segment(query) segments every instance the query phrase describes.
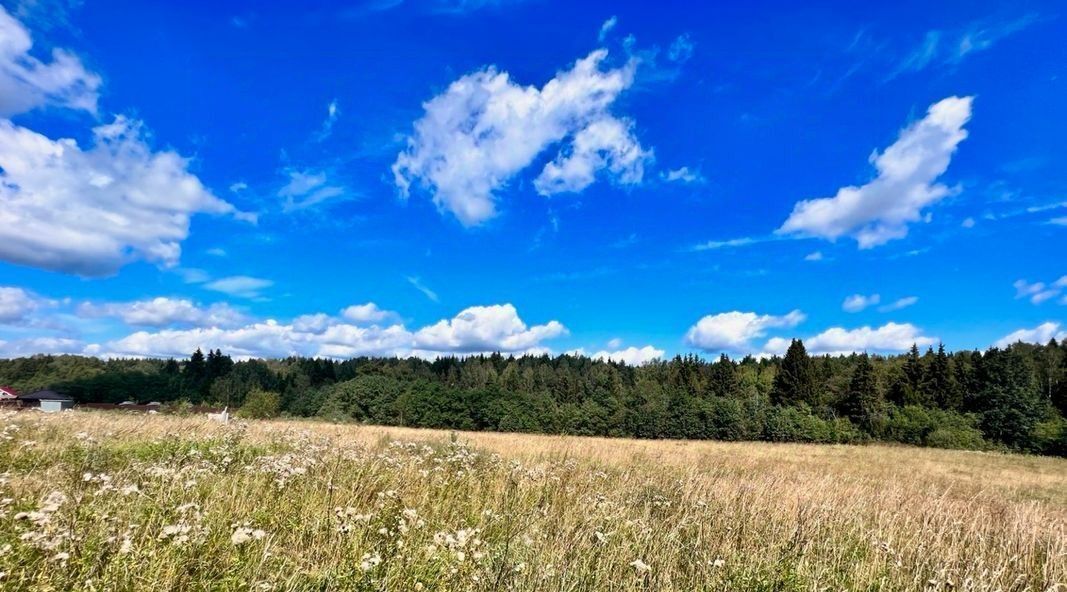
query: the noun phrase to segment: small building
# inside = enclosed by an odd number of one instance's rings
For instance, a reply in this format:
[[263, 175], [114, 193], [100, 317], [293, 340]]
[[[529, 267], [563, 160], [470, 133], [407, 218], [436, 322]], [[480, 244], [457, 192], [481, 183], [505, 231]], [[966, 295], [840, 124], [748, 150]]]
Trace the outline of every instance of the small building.
[[14, 388], [7, 386], [0, 386], [0, 407], [14, 407], [20, 405], [19, 400], [18, 393]]
[[51, 390], [41, 390], [27, 395], [23, 395], [19, 397], [23, 407], [34, 408], [38, 408], [42, 411], [49, 412], [55, 412], [73, 408], [74, 403], [73, 399], [66, 395], [63, 395]]

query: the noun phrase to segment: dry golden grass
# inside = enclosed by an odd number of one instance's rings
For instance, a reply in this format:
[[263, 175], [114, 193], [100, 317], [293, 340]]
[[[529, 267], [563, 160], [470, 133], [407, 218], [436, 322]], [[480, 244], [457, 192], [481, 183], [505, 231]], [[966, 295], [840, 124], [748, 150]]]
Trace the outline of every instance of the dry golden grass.
[[1067, 590], [1067, 460], [1048, 458], [879, 446], [820, 446], [755, 443], [673, 442], [437, 431], [285, 421], [219, 425], [199, 418], [74, 412], [51, 415], [23, 413], [1, 419], [0, 586], [25, 590], [651, 590]]

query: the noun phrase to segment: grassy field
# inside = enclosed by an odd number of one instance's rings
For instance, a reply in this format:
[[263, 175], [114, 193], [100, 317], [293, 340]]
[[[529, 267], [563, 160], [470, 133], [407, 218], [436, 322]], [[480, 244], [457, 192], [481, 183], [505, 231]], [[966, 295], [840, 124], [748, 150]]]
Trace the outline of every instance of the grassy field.
[[879, 446], [854, 447], [744, 443], [644, 441], [379, 428], [290, 421], [217, 424], [203, 419], [96, 412], [26, 413], [0, 415], [0, 588], [11, 590], [873, 590], [1067, 590], [1067, 461], [1062, 459]]

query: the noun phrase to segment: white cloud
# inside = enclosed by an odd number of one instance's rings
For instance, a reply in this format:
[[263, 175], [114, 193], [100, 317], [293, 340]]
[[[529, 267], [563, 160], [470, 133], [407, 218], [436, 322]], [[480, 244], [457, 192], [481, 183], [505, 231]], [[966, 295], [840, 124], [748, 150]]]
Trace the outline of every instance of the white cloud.
[[28, 321], [30, 315], [42, 306], [43, 302], [41, 298], [22, 288], [0, 286], [0, 324], [20, 324]]
[[1065, 217], [1061, 217], [1050, 219], [1049, 222], [1050, 224], [1063, 226], [1067, 226], [1067, 216], [1063, 216]]
[[842, 309], [847, 312], [859, 312], [867, 308], [880, 302], [880, 295], [874, 294], [868, 296], [859, 294], [855, 294], [846, 298], [842, 305]]
[[974, 227], [977, 223], [973, 217], [966, 217], [961, 223], [961, 227], [969, 229]]
[[438, 294], [423, 283], [419, 277], [413, 276], [407, 276], [406, 279], [412, 286], [433, 302], [438, 302], [439, 298]]
[[689, 329], [685, 337], [686, 344], [710, 352], [718, 352], [723, 351], [739, 353], [745, 353], [752, 350], [751, 340], [763, 337], [770, 328], [792, 328], [804, 321], [806, 317], [800, 310], [794, 310], [783, 316], [759, 315], [753, 312], [734, 311], [705, 316]]
[[452, 212], [464, 225], [476, 225], [496, 215], [496, 192], [549, 148], [570, 139], [539, 175], [536, 185], [541, 194], [579, 190], [589, 184], [600, 170], [606, 170], [621, 183], [636, 183], [642, 180], [644, 161], [651, 157], [631, 134], [632, 122], [615, 118], [607, 110], [620, 94], [632, 85], [636, 63], [633, 59], [621, 68], [601, 70], [608, 51], [601, 49], [576, 62], [571, 69], [559, 73], [541, 88], [517, 85], [508, 74], [490, 67], [464, 76], [452, 83], [445, 92], [424, 104], [425, 114], [414, 125], [414, 134], [408, 138], [406, 150], [400, 153], [392, 167], [396, 184], [404, 198], [416, 182], [428, 190], [439, 209]]
[[204, 284], [205, 288], [211, 290], [242, 298], [257, 299], [262, 297], [261, 291], [270, 287], [275, 283], [270, 280], [241, 275], [221, 278]]
[[404, 356], [417, 355], [430, 358], [444, 355], [494, 352], [517, 353], [546, 350], [542, 342], [567, 332], [559, 322], [551, 321], [543, 325], [526, 327], [511, 304], [468, 308], [454, 317], [413, 332], [399, 324], [362, 326], [320, 313], [301, 316], [286, 324], [272, 320], [260, 321], [233, 328], [220, 327], [140, 331], [113, 341], [85, 346], [84, 353], [105, 357], [123, 356], [152, 357], [185, 356], [198, 348], [221, 349], [236, 358], [302, 356], [345, 358], [360, 356]]
[[50, 61], [44, 62], [30, 55], [32, 40], [27, 29], [0, 5], [0, 117], [7, 117], [49, 104], [96, 113], [99, 87], [102, 81], [99, 76], [86, 70], [77, 57], [62, 49], [52, 49]]
[[614, 349], [616, 350], [622, 347], [623, 341], [621, 338], [612, 338], [607, 343], [607, 347], [610, 349]]
[[297, 170], [292, 169], [285, 171], [290, 181], [278, 191], [278, 195], [286, 200], [282, 211], [289, 212], [305, 209], [331, 199], [346, 195], [347, 191], [343, 185], [329, 183], [327, 173], [323, 171]]
[[332, 134], [333, 128], [340, 114], [337, 99], [333, 99], [327, 106], [327, 117], [324, 121], [320, 130], [314, 137], [315, 141], [321, 142], [326, 140]]
[[1040, 304], [1059, 295], [1067, 285], [1067, 275], [1066, 275], [1049, 284], [1041, 282], [1030, 283], [1024, 279], [1020, 279], [1014, 282], [1013, 286], [1016, 290], [1016, 299], [1025, 298], [1029, 299], [1032, 304]]
[[652, 157], [651, 153], [643, 149], [632, 134], [632, 121], [606, 117], [590, 123], [575, 134], [569, 150], [560, 153], [554, 161], [548, 163], [533, 183], [539, 194], [550, 195], [566, 192], [580, 192], [594, 182], [598, 171], [607, 170], [620, 182], [626, 184], [637, 184], [643, 179], [644, 163]]
[[922, 210], [951, 194], [953, 189], [935, 182], [947, 169], [958, 144], [969, 135], [963, 127], [971, 117], [972, 97], [950, 97], [932, 105], [924, 118], [904, 129], [896, 142], [879, 155], [876, 151], [870, 159], [878, 171], [878, 176], [866, 185], [842, 187], [834, 197], [800, 201], [777, 233], [816, 237], [834, 240], [845, 235], [853, 237], [861, 249], [870, 248], [907, 235], [909, 224], [923, 219]]
[[166, 330], [155, 332], [141, 331], [105, 344], [87, 346], [86, 353], [103, 357], [130, 356], [157, 357], [186, 356], [197, 348], [218, 348], [237, 358], [278, 357], [297, 355], [321, 357], [348, 357], [360, 355], [398, 355], [410, 349], [410, 334], [401, 326], [367, 328], [341, 324], [315, 326], [308, 323], [281, 324], [271, 319], [232, 329], [213, 327], [182, 330]]
[[[498, 8], [521, 3], [527, 0], [432, 0], [429, 4], [430, 10], [438, 13], [459, 16], [464, 15], [479, 10], [487, 8]], [[403, 0], [380, 0], [378, 2], [393, 5], [397, 5], [401, 4]]]
[[99, 304], [88, 302], [80, 304], [76, 312], [82, 317], [115, 317], [129, 325], [159, 327], [178, 325], [185, 325], [203, 327], [225, 327], [238, 325], [246, 321], [245, 315], [226, 303], [216, 303], [206, 307], [200, 306], [188, 299], [158, 297], [154, 298], [129, 302]]
[[893, 302], [880, 307], [877, 309], [881, 312], [891, 312], [912, 306], [918, 302], [919, 298], [915, 296], [909, 296], [900, 298]]
[[542, 341], [567, 334], [566, 327], [554, 320], [545, 324], [528, 327], [519, 317], [513, 304], [500, 305], [468, 307], [451, 320], [442, 320], [415, 333], [415, 349], [431, 352], [468, 353], [500, 351], [507, 352], [521, 352], [538, 347]]
[[1031, 343], [1044, 345], [1054, 338], [1058, 341], [1062, 341], [1067, 340], [1067, 331], [1061, 330], [1061, 323], [1048, 321], [1030, 329], [1020, 329], [1012, 332], [997, 341], [994, 346], [999, 348], [1003, 348], [1018, 342]]
[[609, 19], [605, 20], [600, 29], [598, 35], [598, 41], [603, 43], [608, 34], [616, 27], [618, 21], [617, 17], [613, 15]]
[[677, 169], [670, 170], [662, 174], [661, 177], [668, 182], [679, 182], [688, 184], [695, 183], [702, 183], [706, 180], [699, 171], [692, 171], [686, 165]]
[[204, 270], [196, 268], [175, 268], [173, 271], [179, 275], [184, 283], [191, 284], [201, 284], [210, 280], [210, 275]]
[[341, 315], [343, 318], [354, 323], [359, 324], [367, 323], [376, 324], [390, 319], [394, 319], [399, 316], [394, 312], [382, 309], [372, 302], [358, 305], [352, 305], [342, 310]]
[[71, 139], [55, 140], [0, 119], [0, 241], [0, 258], [13, 263], [88, 276], [106, 276], [136, 258], [172, 267], [178, 262], [181, 251], [180, 243], [188, 236], [191, 216], [197, 213], [229, 214], [244, 217], [230, 204], [214, 196], [188, 169], [188, 161], [173, 151], [152, 152], [142, 139], [141, 123], [118, 116], [112, 123], [94, 127], [94, 147], [84, 151]]
[[[830, 328], [812, 337], [803, 339], [807, 351], [812, 354], [845, 355], [856, 352], [883, 352], [887, 353], [905, 351], [914, 344], [920, 347], [930, 346], [938, 342], [937, 338], [923, 335], [920, 329], [909, 323], [897, 323], [891, 322], [876, 328], [866, 326], [850, 330], [839, 327]], [[766, 354], [783, 355], [789, 345], [789, 340], [775, 337], [769, 340], [764, 349]]]
[[922, 42], [916, 49], [906, 56], [887, 78], [891, 79], [905, 72], [917, 72], [935, 64], [957, 64], [967, 56], [990, 48], [1001, 39], [1027, 28], [1039, 20], [1038, 14], [1030, 13], [1014, 20], [1001, 22], [981, 21], [972, 22], [965, 27], [953, 31], [931, 30], [926, 33]]
[[687, 61], [692, 57], [694, 50], [694, 45], [688, 33], [677, 37], [672, 43], [668, 50], [667, 56], [670, 61], [678, 63], [683, 63]]
[[1000, 23], [980, 22], [971, 23], [964, 31], [956, 43], [949, 47], [949, 61], [957, 62], [967, 55], [991, 48], [994, 44], [1005, 37], [1023, 30], [1038, 21], [1038, 15], [1034, 13], [1029, 13], [1017, 19]]
[[[633, 346], [613, 351], [599, 351], [588, 356], [592, 358], [607, 361], [621, 362], [633, 366], [639, 366], [658, 359], [663, 359], [665, 354], [664, 350], [656, 348], [650, 345], [639, 348]], [[584, 355], [584, 352], [578, 351]]]
[[805, 261], [821, 261], [825, 258], [821, 251], [815, 251], [810, 253], [804, 257]]
[[753, 244], [765, 241], [750, 237], [744, 237], [740, 238], [723, 240], [712, 240], [693, 246], [694, 251], [714, 250], [723, 248], [747, 246]]
[[86, 344], [75, 339], [52, 337], [34, 337], [9, 341], [0, 340], [0, 358], [26, 357], [45, 352], [52, 354], [81, 354]]

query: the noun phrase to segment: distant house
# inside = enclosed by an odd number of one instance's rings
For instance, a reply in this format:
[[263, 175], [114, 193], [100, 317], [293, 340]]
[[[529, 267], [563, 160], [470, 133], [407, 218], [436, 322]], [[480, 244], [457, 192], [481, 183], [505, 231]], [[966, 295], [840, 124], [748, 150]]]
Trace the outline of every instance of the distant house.
[[19, 405], [19, 399], [17, 391], [13, 387], [5, 386], [0, 386], [0, 407], [17, 406]]
[[32, 408], [36, 407], [46, 412], [54, 412], [72, 408], [74, 404], [73, 399], [68, 396], [57, 393], [51, 390], [42, 390], [29, 394], [20, 396], [19, 399], [24, 407]]

